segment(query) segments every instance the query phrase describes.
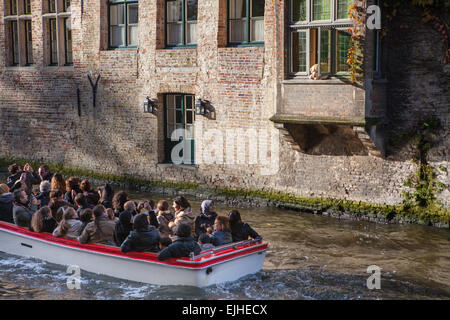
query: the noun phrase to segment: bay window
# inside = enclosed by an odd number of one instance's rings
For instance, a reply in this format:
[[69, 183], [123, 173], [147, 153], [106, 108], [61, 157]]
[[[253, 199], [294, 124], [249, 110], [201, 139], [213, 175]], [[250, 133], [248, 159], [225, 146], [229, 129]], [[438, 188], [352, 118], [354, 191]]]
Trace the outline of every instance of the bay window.
[[319, 70], [319, 74], [323, 75], [332, 74], [344, 75], [348, 74], [347, 63], [347, 53], [350, 46], [351, 33], [347, 30], [353, 25], [348, 16], [348, 7], [354, 0], [290, 0], [289, 29], [289, 68], [290, 74], [294, 76], [301, 75], [309, 75], [310, 68], [317, 64]]

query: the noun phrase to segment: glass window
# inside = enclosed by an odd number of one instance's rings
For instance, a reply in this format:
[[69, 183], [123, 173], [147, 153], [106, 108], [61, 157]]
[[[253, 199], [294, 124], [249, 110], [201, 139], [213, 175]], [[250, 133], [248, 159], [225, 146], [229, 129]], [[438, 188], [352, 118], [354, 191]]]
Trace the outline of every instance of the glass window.
[[330, 67], [331, 61], [331, 30], [322, 30], [321, 28], [320, 33], [320, 71], [322, 73], [330, 73], [331, 71], [331, 65]]
[[292, 33], [292, 63], [291, 72], [300, 73], [307, 73], [307, 39], [308, 31], [305, 30], [301, 31]]
[[72, 65], [73, 63], [72, 50], [72, 44], [71, 23], [71, 19], [69, 18], [65, 18], [64, 20], [63, 18], [64, 26], [64, 36], [65, 56], [65, 64], [68, 65]]
[[294, 22], [302, 21], [306, 21], [307, 17], [307, 5], [306, 0], [292, 0], [292, 12], [291, 21]]
[[18, 36], [18, 32], [17, 21], [11, 21], [10, 23], [11, 45], [11, 64], [14, 65], [18, 65], [19, 63], [19, 49]]
[[258, 42], [262, 43], [264, 40], [264, 12], [265, 0], [229, 0], [228, 5], [229, 10], [228, 21], [228, 25], [229, 43], [245, 43]]
[[66, 12], [71, 12], [71, 0], [62, 0], [63, 6], [63, 11]]
[[17, 4], [16, 0], [9, 0], [9, 8], [10, 6], [9, 14], [12, 15], [17, 15]]
[[136, 47], [138, 44], [138, 2], [134, 1], [126, 1], [118, 3], [110, 1], [109, 6], [109, 45], [111, 48], [128, 47]]
[[33, 63], [32, 50], [32, 24], [31, 20], [26, 20], [24, 21], [25, 31], [25, 51], [26, 65], [30, 65]]
[[56, 11], [56, 0], [48, 0], [48, 12], [51, 13], [55, 13]]
[[56, 23], [56, 19], [49, 19], [49, 32], [50, 52], [50, 65], [57, 65], [58, 61], [57, 48], [57, 44]]
[[25, 14], [30, 14], [31, 12], [31, 0], [22, 0], [24, 1], [24, 5], [23, 12]]
[[348, 8], [353, 1], [351, 0], [338, 0], [337, 3], [337, 18], [340, 19], [348, 19]]
[[336, 72], [346, 72], [348, 71], [347, 64], [347, 57], [348, 51], [350, 48], [350, 44], [351, 34], [346, 30], [336, 30], [337, 38], [336, 44], [337, 50], [337, 55]]
[[331, 18], [331, 0], [312, 0], [312, 12], [313, 20], [330, 20]]
[[166, 44], [168, 47], [196, 45], [197, 41], [197, 22], [198, 0], [166, 0]]

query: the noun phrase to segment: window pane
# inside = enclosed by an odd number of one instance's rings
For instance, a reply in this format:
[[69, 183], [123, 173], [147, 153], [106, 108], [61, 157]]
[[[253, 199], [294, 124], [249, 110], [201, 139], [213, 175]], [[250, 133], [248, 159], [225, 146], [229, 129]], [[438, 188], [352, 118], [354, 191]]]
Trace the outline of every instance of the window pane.
[[177, 109], [181, 109], [182, 107], [182, 96], [180, 95], [176, 95], [175, 98], [175, 108]]
[[50, 64], [57, 64], [58, 62], [57, 47], [57, 43], [56, 24], [56, 19], [49, 19], [49, 23], [50, 47]]
[[24, 14], [30, 14], [31, 12], [31, 0], [23, 0], [24, 2]]
[[167, 22], [178, 22], [182, 21], [182, 1], [177, 0], [179, 1], [167, 1]]
[[32, 32], [31, 21], [29, 20], [25, 20], [25, 46], [26, 60], [26, 64], [31, 64], [33, 63], [32, 50]]
[[186, 106], [185, 105], [186, 110], [190, 110], [193, 109], [193, 96], [185, 96], [185, 100]]
[[306, 0], [292, 0], [292, 20], [293, 22], [300, 21], [306, 21]]
[[48, 12], [54, 13], [55, 11], [56, 13], [56, 0], [48, 0]]
[[186, 43], [189, 44], [193, 44], [197, 43], [197, 23], [187, 23], [186, 26]]
[[312, 0], [313, 2], [313, 20], [330, 20], [331, 18], [331, 8], [330, 1], [332, 0]]
[[177, 124], [181, 124], [182, 122], [182, 110], [180, 109], [176, 109], [175, 116], [176, 114], [176, 119], [175, 119]]
[[250, 41], [264, 41], [264, 21], [263, 19], [259, 19], [257, 20], [251, 20], [251, 37]]
[[305, 33], [309, 31], [302, 31], [298, 32], [293, 32], [292, 35], [292, 72], [307, 72], [307, 33]]
[[136, 3], [132, 4], [129, 4], [127, 8], [128, 20], [128, 24], [137, 24], [138, 22], [138, 4]]
[[134, 25], [135, 26], [128, 26], [128, 35], [127, 33], [128, 41], [128, 45], [131, 46], [137, 46], [138, 40], [138, 26]]
[[350, 40], [351, 36], [349, 32], [345, 30], [337, 30], [337, 48], [336, 46], [337, 52], [337, 64], [336, 71], [339, 72], [344, 72], [348, 71], [347, 62], [346, 64], [347, 58], [347, 54], [350, 47]]
[[110, 5], [110, 25], [120, 25], [124, 24], [124, 5], [122, 4], [118, 5]]
[[265, 0], [251, 0], [251, 17], [263, 17], [264, 15], [264, 10]]
[[338, 19], [348, 19], [348, 8], [352, 1], [353, 0], [338, 0], [337, 9], [338, 12], [337, 13]]
[[16, 0], [9, 0], [10, 2], [9, 1], [10, 7], [10, 15], [16, 15], [17, 13], [17, 4]]
[[182, 44], [182, 25], [180, 24], [167, 24], [167, 44], [169, 45], [173, 45]]
[[73, 63], [72, 52], [72, 44], [71, 25], [71, 20], [70, 18], [66, 18], [65, 20], [64, 18], [64, 30], [65, 32], [64, 36], [65, 44], [65, 54], [66, 64], [71, 64]]
[[231, 20], [229, 21], [230, 31], [230, 41], [233, 42], [241, 42], [246, 41], [247, 37], [247, 34], [246, 21], [238, 20]]
[[12, 44], [11, 48], [12, 60], [12, 64], [15, 65], [19, 63], [18, 41], [18, 36], [17, 21], [11, 21], [10, 25], [11, 31], [10, 29], [11, 35], [11, 44]]
[[123, 46], [125, 45], [124, 40], [125, 40], [124, 31], [124, 26], [111, 26], [110, 29], [110, 41], [111, 41], [110, 45], [113, 47]]
[[331, 51], [331, 30], [320, 30], [320, 72], [323, 73], [330, 73]]
[[71, 0], [63, 0], [63, 8], [64, 12], [71, 12]]
[[199, 0], [187, 0], [187, 13], [186, 18], [187, 16], [187, 21], [196, 21], [197, 19], [198, 1]]
[[229, 5], [230, 3], [230, 17], [231, 19], [238, 18], [246, 18], [246, 0], [230, 0]]

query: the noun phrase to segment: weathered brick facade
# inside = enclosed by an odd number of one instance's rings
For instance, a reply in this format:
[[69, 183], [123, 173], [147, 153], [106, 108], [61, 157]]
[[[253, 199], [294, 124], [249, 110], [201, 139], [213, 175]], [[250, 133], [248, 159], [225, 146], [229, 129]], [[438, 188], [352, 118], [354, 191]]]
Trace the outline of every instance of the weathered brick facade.
[[[227, 0], [198, 0], [197, 48], [165, 48], [164, 0], [139, 0], [138, 45], [136, 49], [108, 50], [107, 0], [71, 0], [71, 21], [73, 56], [73, 66], [48, 66], [47, 20], [42, 14], [44, 0], [32, 0], [33, 66], [9, 66], [8, 35], [5, 2], [0, 3], [0, 156], [12, 156], [68, 164], [115, 174], [127, 174], [146, 179], [198, 182], [214, 186], [285, 191], [304, 196], [323, 196], [386, 203], [398, 203], [401, 199], [402, 184], [406, 176], [416, 170], [404, 150], [378, 157], [368, 154], [365, 144], [377, 139], [380, 127], [369, 128], [367, 134], [356, 130], [354, 136], [363, 140], [361, 155], [319, 153], [298, 152], [280, 134], [279, 141], [279, 170], [272, 174], [261, 174], [262, 164], [199, 163], [194, 166], [177, 166], [164, 163], [164, 116], [163, 95], [169, 93], [186, 93], [210, 101], [216, 112], [213, 119], [197, 115], [194, 124], [204, 132], [214, 129], [222, 135], [224, 146], [231, 144], [226, 138], [226, 130], [236, 128], [269, 133], [278, 132], [279, 126], [269, 119], [275, 115], [300, 117], [303, 124], [314, 126], [321, 117], [351, 129], [355, 126], [363, 127], [367, 118], [391, 119], [391, 124], [420, 112], [423, 103], [398, 101], [397, 90], [413, 99], [415, 95], [425, 95], [432, 100], [434, 111], [446, 128], [433, 156], [434, 164], [448, 167], [449, 155], [448, 123], [449, 119], [448, 90], [431, 82], [410, 94], [417, 86], [409, 82], [416, 70], [425, 78], [432, 78], [438, 72], [448, 75], [436, 59], [437, 53], [429, 49], [431, 67], [425, 70], [411, 62], [409, 74], [397, 73], [397, 69], [407, 63], [397, 61], [401, 51], [393, 55], [393, 65], [387, 55], [396, 50], [390, 45], [383, 50], [387, 81], [393, 72], [395, 87], [390, 86], [388, 103], [386, 108], [386, 83], [372, 83], [372, 73], [367, 71], [363, 88], [327, 79], [328, 83], [304, 80], [297, 84], [287, 76], [286, 17], [286, 0], [265, 0], [264, 46], [227, 46]], [[217, 136], [195, 136], [196, 148], [221, 153], [215, 146]], [[231, 150], [256, 144], [261, 157], [275, 156], [273, 152], [263, 149], [260, 142], [239, 139]], [[142, 112], [146, 96], [159, 101], [157, 111], [153, 114]], [[94, 108], [93, 93], [87, 75], [94, 81], [100, 75]], [[365, 64], [371, 61], [371, 39], [368, 35]], [[408, 62], [413, 61], [422, 52], [412, 51]], [[331, 130], [323, 143], [334, 143]], [[443, 182], [450, 183], [447, 174], [440, 177]], [[435, 41], [422, 34], [422, 41]], [[440, 197], [448, 203], [448, 192]], [[396, 37], [395, 28], [389, 41]]]

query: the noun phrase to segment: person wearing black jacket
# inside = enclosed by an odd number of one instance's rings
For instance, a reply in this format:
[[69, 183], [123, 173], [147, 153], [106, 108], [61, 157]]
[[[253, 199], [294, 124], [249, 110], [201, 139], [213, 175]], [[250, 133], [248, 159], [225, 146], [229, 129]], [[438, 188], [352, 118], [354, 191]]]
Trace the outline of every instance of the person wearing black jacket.
[[195, 218], [195, 232], [198, 239], [202, 233], [206, 233], [208, 227], [213, 227], [217, 214], [214, 210], [214, 205], [212, 200], [204, 200], [201, 205], [201, 214]]
[[37, 200], [40, 200], [40, 208], [41, 208], [48, 205], [50, 201], [50, 193], [51, 185], [49, 181], [45, 180], [41, 182], [40, 187], [40, 192], [36, 197]]
[[8, 167], [10, 175], [7, 179], [7, 184], [10, 189], [12, 189], [16, 182], [21, 179], [22, 174], [25, 174], [25, 178], [23, 180], [26, 185], [25, 191], [29, 197], [32, 191], [32, 186], [36, 184], [40, 184], [41, 179], [37, 173], [33, 171], [32, 167], [28, 163], [25, 165], [23, 171], [20, 166], [15, 163]]
[[134, 230], [130, 233], [121, 246], [121, 251], [125, 253], [132, 251], [142, 252], [146, 251], [151, 252], [159, 252], [159, 242], [160, 238], [157, 230], [153, 225], [149, 225], [147, 217], [145, 214], [139, 214], [134, 217], [133, 226]]
[[262, 239], [262, 237], [246, 223], [242, 222], [240, 214], [237, 210], [233, 210], [228, 213], [231, 231], [233, 242], [248, 240], [249, 236], [253, 239]]
[[6, 221], [4, 222], [14, 223], [13, 216], [13, 204], [14, 198], [13, 194], [9, 191], [9, 187], [5, 184], [0, 184], [0, 221]]
[[167, 247], [160, 251], [158, 255], [158, 260], [162, 261], [166, 260], [170, 258], [174, 258], [189, 257], [191, 252], [192, 252], [196, 255], [200, 253], [201, 249], [197, 242], [195, 242], [191, 236], [191, 226], [187, 224], [181, 224], [177, 226], [175, 234], [177, 235], [177, 239], [171, 244]]
[[115, 233], [114, 231], [115, 240], [118, 246], [121, 246], [124, 241], [128, 236], [132, 230], [133, 226], [133, 217], [136, 213], [136, 209], [134, 201], [129, 201], [124, 204], [125, 211], [121, 212], [119, 216], [119, 222], [115, 226]]

